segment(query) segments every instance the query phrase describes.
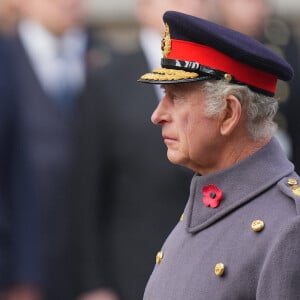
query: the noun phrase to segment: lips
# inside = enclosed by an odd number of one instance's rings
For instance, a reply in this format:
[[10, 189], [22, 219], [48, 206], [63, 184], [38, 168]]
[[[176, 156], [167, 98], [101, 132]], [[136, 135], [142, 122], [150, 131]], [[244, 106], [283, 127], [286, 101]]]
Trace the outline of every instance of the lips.
[[164, 139], [175, 140], [169, 136], [164, 135], [163, 138]]
[[173, 141], [177, 140], [169, 136], [165, 135], [163, 135], [164, 142], [166, 143], [171, 142], [175, 142]]

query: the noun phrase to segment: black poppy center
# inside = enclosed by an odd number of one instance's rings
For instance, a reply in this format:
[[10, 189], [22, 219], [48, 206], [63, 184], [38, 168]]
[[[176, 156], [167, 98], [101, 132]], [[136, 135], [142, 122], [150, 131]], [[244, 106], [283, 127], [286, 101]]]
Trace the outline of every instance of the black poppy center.
[[210, 195], [210, 196], [213, 200], [216, 196], [216, 193], [215, 192], [211, 192]]

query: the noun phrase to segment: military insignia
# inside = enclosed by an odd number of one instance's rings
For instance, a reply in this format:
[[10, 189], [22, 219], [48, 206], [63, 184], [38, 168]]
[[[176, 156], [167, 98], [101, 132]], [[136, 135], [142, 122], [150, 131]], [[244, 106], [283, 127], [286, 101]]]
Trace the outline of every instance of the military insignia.
[[212, 184], [210, 184], [205, 186], [204, 186], [202, 190], [203, 196], [203, 201], [204, 205], [210, 207], [214, 208], [218, 207], [220, 202], [222, 198], [222, 190], [220, 189], [216, 186]]
[[165, 30], [163, 38], [161, 42], [161, 48], [163, 56], [163, 57], [167, 57], [171, 50], [171, 39], [169, 27], [167, 23], [165, 25]]

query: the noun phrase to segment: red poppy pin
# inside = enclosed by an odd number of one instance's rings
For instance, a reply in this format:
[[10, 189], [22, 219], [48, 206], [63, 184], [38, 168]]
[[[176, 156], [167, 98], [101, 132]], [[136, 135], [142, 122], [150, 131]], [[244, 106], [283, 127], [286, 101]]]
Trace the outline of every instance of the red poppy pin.
[[222, 190], [220, 189], [216, 186], [212, 184], [208, 184], [202, 188], [203, 198], [203, 202], [205, 206], [214, 208], [218, 207], [220, 202], [222, 198]]

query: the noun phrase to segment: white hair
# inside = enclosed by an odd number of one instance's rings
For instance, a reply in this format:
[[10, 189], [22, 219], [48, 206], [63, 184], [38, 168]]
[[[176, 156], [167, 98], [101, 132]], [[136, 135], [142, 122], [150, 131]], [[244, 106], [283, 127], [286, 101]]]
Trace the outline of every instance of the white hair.
[[216, 115], [222, 112], [226, 106], [225, 98], [229, 95], [233, 95], [240, 100], [242, 108], [246, 111], [247, 117], [247, 128], [250, 135], [255, 141], [272, 135], [277, 125], [272, 121], [278, 109], [278, 102], [276, 98], [263, 95], [252, 91], [247, 86], [229, 83], [224, 80], [212, 80], [210, 81], [204, 81], [200, 83], [201, 89], [205, 93], [206, 99], [206, 115], [211, 116]]

